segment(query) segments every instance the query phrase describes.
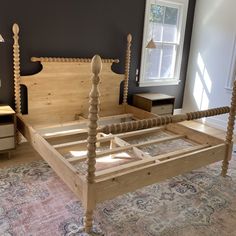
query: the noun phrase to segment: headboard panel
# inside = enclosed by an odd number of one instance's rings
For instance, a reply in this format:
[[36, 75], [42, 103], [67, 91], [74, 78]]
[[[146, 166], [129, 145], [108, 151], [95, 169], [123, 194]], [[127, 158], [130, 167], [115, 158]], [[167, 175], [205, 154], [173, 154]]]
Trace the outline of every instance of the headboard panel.
[[[37, 74], [29, 76], [22, 76], [19, 82], [27, 87], [28, 97], [28, 113], [27, 118], [30, 123], [35, 124], [52, 124], [75, 120], [78, 115], [87, 117], [88, 109], [89, 93], [91, 89], [91, 64], [90, 60], [87, 62], [67, 62], [56, 60], [57, 61], [41, 62], [43, 69]], [[112, 62], [103, 62], [103, 67], [101, 75], [100, 91], [101, 95], [100, 100], [101, 100], [100, 111], [101, 116], [107, 115], [120, 114], [122, 109], [119, 105], [120, 84], [124, 76], [115, 73], [111, 70]]]
[[[21, 103], [20, 84], [25, 85], [27, 89], [28, 99], [28, 114], [23, 116], [29, 121], [31, 125], [51, 125], [75, 120], [80, 116], [87, 117], [88, 113], [88, 109], [89, 93], [91, 89], [91, 59], [85, 58], [52, 58], [44, 57], [38, 58], [34, 56], [31, 60], [34, 62], [40, 62], [42, 65], [42, 70], [37, 74], [26, 76], [20, 76], [20, 63], [19, 34], [19, 25], [13, 24], [14, 43], [13, 47], [14, 71], [15, 103], [17, 113], [21, 113]], [[100, 116], [118, 115], [124, 112], [124, 106], [119, 105], [120, 85], [121, 81], [124, 80], [124, 91], [123, 104], [127, 104], [129, 70], [130, 62], [130, 49], [132, 37], [129, 33], [127, 40], [127, 44], [125, 68], [125, 74], [118, 74], [112, 71], [111, 67], [113, 63], [119, 63], [118, 59], [102, 59], [103, 66], [101, 74], [100, 91], [100, 110]]]

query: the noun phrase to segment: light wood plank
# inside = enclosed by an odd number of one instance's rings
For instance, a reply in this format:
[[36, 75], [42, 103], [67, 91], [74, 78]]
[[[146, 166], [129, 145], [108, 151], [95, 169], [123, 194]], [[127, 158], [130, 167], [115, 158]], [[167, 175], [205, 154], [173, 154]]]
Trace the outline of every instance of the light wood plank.
[[[178, 156], [190, 153], [195, 151], [202, 150], [209, 147], [208, 145], [198, 145], [193, 147], [187, 148], [180, 150], [175, 151], [164, 154], [159, 155], [152, 157], [149, 155], [148, 155], [140, 160], [133, 162], [110, 168], [105, 170], [99, 171], [96, 172], [96, 179], [102, 178], [110, 176], [115, 176], [113, 175], [120, 173], [128, 171], [126, 170], [136, 169], [141, 166], [148, 165], [148, 164], [162, 161], [167, 160], [172, 158], [176, 158]], [[141, 154], [143, 152], [136, 148], [136, 150], [139, 150]]]
[[225, 144], [219, 144], [219, 145], [201, 150], [182, 155], [170, 160], [166, 160], [162, 162], [149, 165], [150, 166], [142, 166], [139, 168], [130, 170], [125, 173], [116, 173], [112, 176], [106, 177], [104, 179], [100, 179], [96, 181], [95, 192], [96, 196], [95, 196], [97, 203], [110, 199], [122, 194], [133, 191], [137, 189], [166, 179], [183, 173], [191, 170], [196, 169], [223, 159], [225, 154], [226, 148]]
[[167, 130], [173, 133], [186, 135], [186, 138], [200, 144], [205, 144], [213, 146], [222, 143], [222, 140], [204, 133], [198, 131], [185, 126], [180, 124], [168, 124], [166, 127]]
[[[77, 121], [64, 123], [59, 125], [54, 125], [38, 129], [37, 130], [41, 136], [48, 139], [51, 138], [59, 137], [76, 134], [86, 133], [87, 131], [88, 124], [88, 120], [84, 120], [80, 121]], [[123, 120], [130, 119], [134, 116], [131, 114], [120, 114], [122, 115], [113, 116], [101, 117], [98, 122], [100, 126], [101, 125], [102, 125], [110, 123], [114, 123], [122, 121]]]
[[[150, 132], [150, 134], [154, 132], [163, 130], [163, 127], [155, 127], [153, 128], [147, 129], [135, 131], [112, 135], [113, 134], [106, 135], [102, 133], [101, 134], [102, 137], [97, 139], [97, 141], [101, 143], [104, 142], [110, 141], [112, 139], [116, 137], [121, 138], [126, 138], [134, 136], [149, 134]], [[76, 141], [64, 143], [53, 145], [53, 147], [59, 149], [57, 150], [62, 149], [66, 147], [79, 145], [84, 144], [88, 141], [85, 140], [81, 140], [83, 141]]]
[[[152, 144], [160, 143], [186, 137], [183, 135], [174, 135], [170, 137], [161, 138], [161, 139], [152, 140], [145, 142], [137, 144], [133, 144], [133, 145], [119, 147], [103, 151], [104, 152], [98, 152], [96, 156], [97, 158], [116, 153], [128, 150], [131, 148], [135, 147], [139, 147]], [[82, 156], [80, 157], [74, 157], [67, 159], [70, 163], [76, 162], [80, 162], [86, 160], [87, 158], [87, 156]]]
[[[78, 115], [81, 116], [87, 117], [88, 113], [87, 105], [88, 103], [88, 95], [91, 87], [91, 83], [88, 83], [88, 79], [91, 75], [90, 62], [65, 62], [57, 61], [53, 62], [41, 61], [43, 69], [37, 74], [26, 76], [22, 76], [19, 82], [27, 87], [28, 95], [28, 108], [29, 114], [25, 115], [28, 119], [29, 123], [33, 126], [39, 123], [41, 124], [48, 125], [57, 123], [59, 124], [68, 121], [73, 121]], [[103, 86], [101, 86], [101, 116], [112, 115], [124, 113], [124, 107], [119, 105], [120, 84], [124, 77], [124, 75], [115, 73], [111, 70], [112, 62], [105, 62], [103, 64], [103, 71], [101, 75]], [[109, 101], [107, 101], [107, 97], [109, 97]]]

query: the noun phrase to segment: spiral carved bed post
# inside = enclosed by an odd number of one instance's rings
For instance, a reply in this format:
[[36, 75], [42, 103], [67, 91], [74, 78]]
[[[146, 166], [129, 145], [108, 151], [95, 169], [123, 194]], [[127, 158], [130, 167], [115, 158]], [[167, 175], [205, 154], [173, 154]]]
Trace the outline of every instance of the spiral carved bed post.
[[228, 124], [227, 128], [226, 139], [225, 141], [227, 145], [225, 157], [222, 164], [222, 171], [221, 173], [224, 178], [227, 174], [229, 162], [231, 158], [232, 154], [233, 144], [233, 134], [235, 121], [236, 109], [236, 81], [234, 81], [233, 91], [231, 101], [230, 114], [229, 112]]
[[126, 53], [125, 70], [124, 86], [123, 95], [123, 104], [127, 104], [128, 90], [129, 75], [130, 67], [131, 51], [131, 47], [132, 35], [130, 34], [128, 34], [127, 39], [127, 46]]
[[97, 124], [99, 108], [99, 92], [98, 85], [100, 81], [99, 74], [102, 68], [102, 62], [100, 56], [97, 55], [93, 57], [92, 62], [92, 73], [94, 74], [92, 78], [92, 89], [90, 93], [90, 97], [89, 104], [90, 104], [89, 111], [89, 117], [88, 115], [89, 122], [88, 129], [87, 150], [88, 148], [87, 157], [87, 163], [88, 167], [87, 172], [87, 180], [88, 184], [87, 191], [87, 197], [85, 207], [86, 209], [84, 225], [85, 229], [86, 232], [90, 232], [92, 227], [93, 211], [95, 205], [92, 199], [93, 199], [92, 192], [92, 188], [91, 188], [94, 181], [96, 167], [95, 169], [96, 161], [96, 148], [97, 134], [97, 130], [98, 124]]
[[229, 107], [221, 107], [219, 108], [215, 108], [201, 111], [191, 112], [185, 114], [171, 115], [161, 116], [154, 118], [145, 119], [141, 120], [131, 121], [120, 123], [113, 124], [104, 126], [100, 128], [99, 127], [99, 132], [102, 132], [107, 134], [111, 133], [115, 134], [116, 133], [128, 132], [138, 130], [155, 127], [158, 126], [166, 125], [172, 123], [177, 123], [182, 121], [198, 119], [205, 117], [207, 117], [229, 113], [230, 109]]
[[[15, 109], [17, 114], [21, 114], [21, 100], [20, 81], [20, 57], [19, 38], [19, 26], [15, 23], [12, 28], [13, 34], [14, 43], [13, 48], [13, 52], [14, 70], [14, 87], [15, 105]], [[21, 139], [19, 132], [17, 134], [17, 143], [20, 143]]]

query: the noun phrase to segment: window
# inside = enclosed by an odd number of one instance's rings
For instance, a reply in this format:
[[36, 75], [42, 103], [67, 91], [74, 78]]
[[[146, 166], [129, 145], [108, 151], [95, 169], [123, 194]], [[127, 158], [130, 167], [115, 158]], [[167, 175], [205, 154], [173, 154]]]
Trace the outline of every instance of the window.
[[[140, 77], [139, 86], [171, 85], [180, 83], [179, 78], [183, 47], [184, 37], [186, 22], [188, 4], [188, 0], [147, 0], [145, 17], [143, 41]], [[151, 41], [152, 39], [156, 48], [147, 48], [147, 44]]]

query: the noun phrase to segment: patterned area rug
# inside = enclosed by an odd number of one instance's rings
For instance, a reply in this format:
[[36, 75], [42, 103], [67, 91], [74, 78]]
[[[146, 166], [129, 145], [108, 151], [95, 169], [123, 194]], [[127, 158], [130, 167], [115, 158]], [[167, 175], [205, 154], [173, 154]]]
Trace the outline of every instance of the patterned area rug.
[[[95, 220], [94, 235], [119, 236], [193, 236], [198, 235], [217, 236], [236, 235], [236, 158], [230, 164], [229, 177], [223, 178], [219, 176], [222, 163], [218, 163], [165, 181], [116, 198], [98, 205], [95, 214]], [[83, 209], [80, 203], [65, 185], [55, 174], [49, 166], [44, 161], [38, 161], [26, 165], [22, 165], [12, 168], [0, 170], [0, 236], [7, 236], [11, 235], [20, 236], [55, 236], [59, 235], [72, 236], [81, 236], [86, 234], [81, 232]]]

